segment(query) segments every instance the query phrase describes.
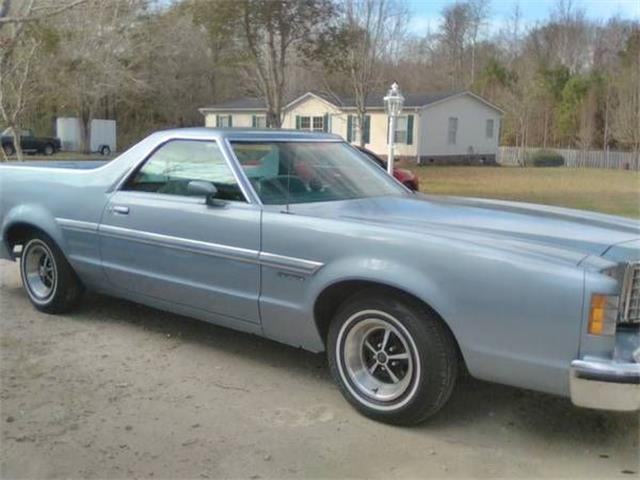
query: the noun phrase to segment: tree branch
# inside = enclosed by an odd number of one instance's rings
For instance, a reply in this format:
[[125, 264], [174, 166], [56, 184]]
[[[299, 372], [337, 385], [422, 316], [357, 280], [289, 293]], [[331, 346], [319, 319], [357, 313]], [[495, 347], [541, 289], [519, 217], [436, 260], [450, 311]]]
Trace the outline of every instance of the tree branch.
[[88, 2], [91, 0], [75, 0], [61, 7], [56, 8], [46, 12], [32, 15], [8, 17], [9, 16], [0, 16], [0, 25], [7, 24], [19, 24], [38, 21], [53, 16], [58, 15], [66, 11]]

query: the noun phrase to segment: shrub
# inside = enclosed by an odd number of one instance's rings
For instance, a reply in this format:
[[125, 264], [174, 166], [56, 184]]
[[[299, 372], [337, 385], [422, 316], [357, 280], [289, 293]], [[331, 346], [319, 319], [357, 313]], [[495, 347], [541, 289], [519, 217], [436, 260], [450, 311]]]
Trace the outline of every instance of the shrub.
[[542, 150], [526, 156], [525, 162], [525, 166], [540, 167], [555, 167], [564, 166], [565, 162], [564, 158], [561, 154], [551, 151], [546, 151]]

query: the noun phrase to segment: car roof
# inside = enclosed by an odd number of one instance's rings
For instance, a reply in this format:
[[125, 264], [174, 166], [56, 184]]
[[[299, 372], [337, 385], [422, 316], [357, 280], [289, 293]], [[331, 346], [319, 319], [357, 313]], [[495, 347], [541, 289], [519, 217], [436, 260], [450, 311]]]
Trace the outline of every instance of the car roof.
[[194, 127], [192, 128], [184, 128], [165, 130], [157, 133], [160, 135], [171, 137], [183, 137], [187, 138], [196, 137], [209, 137], [213, 139], [226, 139], [230, 141], [333, 141], [343, 141], [342, 137], [334, 134], [319, 132], [312, 132], [288, 129], [267, 129], [245, 128], [222, 128]]

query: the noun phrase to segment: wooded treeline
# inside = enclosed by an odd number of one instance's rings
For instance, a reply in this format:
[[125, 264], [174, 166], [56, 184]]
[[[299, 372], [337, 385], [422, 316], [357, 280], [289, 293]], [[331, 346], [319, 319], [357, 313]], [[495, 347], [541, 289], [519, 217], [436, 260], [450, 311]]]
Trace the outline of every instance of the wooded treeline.
[[197, 108], [247, 94], [266, 99], [269, 125], [278, 127], [286, 101], [310, 89], [355, 99], [359, 116], [365, 118], [367, 96], [383, 94], [394, 80], [407, 92], [470, 89], [506, 110], [500, 138], [503, 145], [640, 150], [640, 22], [617, 17], [601, 21], [591, 21], [579, 7], [567, 0], [559, 0], [546, 21], [526, 26], [516, 2], [511, 17], [498, 29], [490, 27], [491, 7], [489, 0], [454, 1], [441, 12], [442, 21], [430, 31], [408, 30], [411, 13], [403, 0], [185, 0], [171, 2], [152, 0], [0, 0], [0, 120], [4, 127], [31, 127], [43, 134], [51, 134], [56, 116], [78, 116], [87, 126], [93, 118], [117, 119], [119, 147], [126, 147], [156, 129], [204, 124]]

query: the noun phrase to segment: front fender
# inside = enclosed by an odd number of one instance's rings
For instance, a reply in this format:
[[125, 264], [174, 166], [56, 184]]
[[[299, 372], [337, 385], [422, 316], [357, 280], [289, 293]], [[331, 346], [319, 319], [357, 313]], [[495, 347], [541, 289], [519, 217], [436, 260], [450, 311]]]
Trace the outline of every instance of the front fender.
[[347, 281], [367, 281], [391, 287], [412, 295], [426, 303], [445, 320], [451, 313], [450, 299], [447, 292], [443, 290], [436, 280], [430, 277], [427, 272], [408, 264], [397, 263], [392, 260], [361, 257], [350, 257], [340, 259], [320, 269], [318, 273], [310, 279], [305, 300], [307, 311], [313, 311], [316, 301], [323, 291], [335, 284]]

